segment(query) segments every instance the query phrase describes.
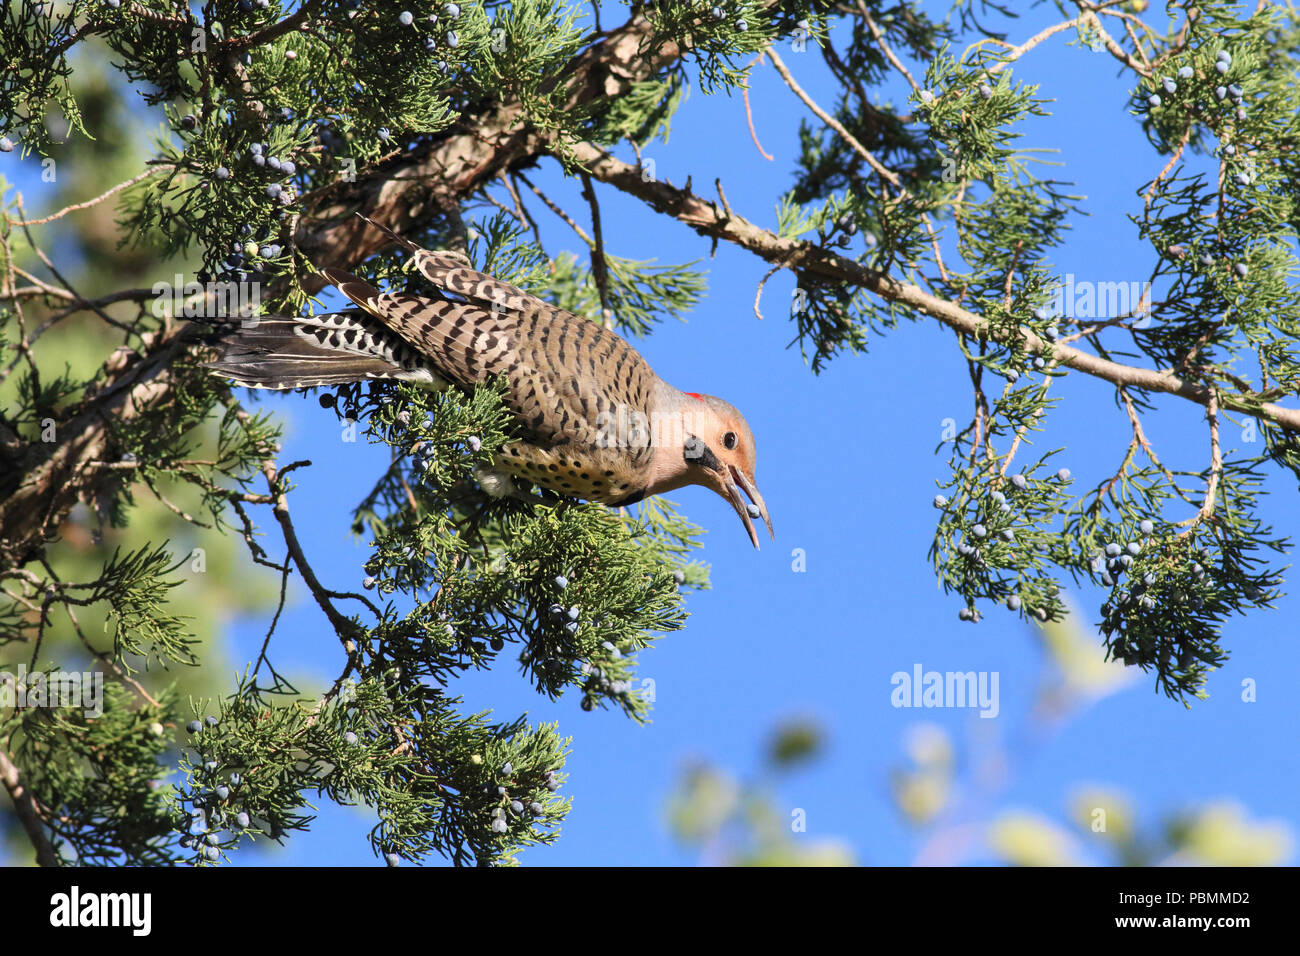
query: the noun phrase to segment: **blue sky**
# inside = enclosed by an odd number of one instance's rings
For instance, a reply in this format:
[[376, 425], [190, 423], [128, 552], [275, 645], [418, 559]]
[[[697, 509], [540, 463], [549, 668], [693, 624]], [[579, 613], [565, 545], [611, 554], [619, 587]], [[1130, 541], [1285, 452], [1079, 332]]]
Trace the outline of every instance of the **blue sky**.
[[[601, 189], [605, 239], [615, 255], [668, 262], [706, 259], [709, 293], [685, 323], [666, 323], [638, 347], [661, 376], [683, 389], [721, 395], [745, 412], [759, 447], [757, 479], [771, 510], [778, 538], [755, 553], [728, 504], [701, 488], [671, 495], [691, 519], [709, 529], [701, 557], [712, 565], [712, 590], [688, 597], [689, 625], [641, 655], [641, 675], [656, 681], [654, 721], [642, 728], [611, 712], [583, 713], [574, 694], [553, 704], [533, 694], [504, 658], [496, 674], [470, 676], [459, 685], [469, 708], [558, 722], [574, 743], [566, 769], [573, 808], [557, 845], [524, 852], [525, 865], [672, 865], [699, 859], [673, 842], [664, 819], [665, 800], [691, 759], [706, 759], [742, 775], [755, 773], [772, 726], [793, 715], [817, 718], [829, 735], [824, 758], [773, 787], [779, 810], [805, 809], [809, 839], [840, 838], [864, 864], [907, 864], [924, 841], [906, 825], [889, 797], [889, 772], [905, 762], [904, 736], [921, 721], [939, 724], [953, 736], [965, 770], [975, 752], [1001, 740], [1009, 760], [992, 806], [1032, 809], [1059, 820], [1076, 786], [1099, 783], [1130, 794], [1146, 827], [1181, 808], [1230, 797], [1256, 817], [1300, 826], [1299, 789], [1296, 599], [1283, 596], [1275, 610], [1229, 621], [1224, 640], [1232, 659], [1208, 681], [1209, 698], [1186, 709], [1141, 680], [1041, 733], [1029, 716], [1047, 666], [1041, 640], [1009, 612], [990, 610], [977, 626], [958, 621], [959, 601], [938, 591], [926, 554], [934, 528], [934, 481], [947, 478], [946, 454], [934, 455], [944, 418], [970, 418], [969, 378], [951, 335], [930, 319], [871, 339], [869, 354], [839, 357], [815, 377], [789, 343], [792, 276], [780, 272], [766, 285], [763, 322], [751, 306], [767, 264], [725, 245], [708, 261], [709, 241], [609, 189]], [[1135, 191], [1161, 167], [1127, 108], [1128, 88], [1109, 57], [1067, 45], [1068, 31], [1047, 41], [1018, 62], [1015, 78], [1040, 84], [1055, 116], [1024, 123], [1025, 145], [1059, 149], [1054, 177], [1074, 182], [1091, 216], [1075, 217], [1067, 244], [1056, 256], [1060, 272], [1105, 282], [1146, 277], [1151, 257], [1123, 215], [1141, 207]], [[768, 65], [755, 70], [751, 95], [756, 132], [775, 162], [763, 160], [750, 139], [741, 97], [691, 95], [674, 121], [670, 144], [649, 147], [660, 178], [702, 186], [721, 176], [734, 211], [765, 227], [775, 226], [775, 200], [791, 181], [802, 106]], [[292, 394], [267, 401], [287, 422], [283, 461], [312, 458], [291, 501], [304, 545], [328, 587], [355, 589], [368, 546], [347, 539], [348, 514], [385, 460], [387, 449], [342, 443], [334, 415]], [[1083, 490], [1114, 471], [1130, 435], [1127, 420], [1105, 385], [1074, 373], [1052, 388], [1063, 399], [1037, 449], [1065, 447], [1060, 459]], [[926, 670], [999, 672], [1002, 707], [994, 720], [956, 709], [918, 711], [891, 707], [891, 675], [920, 663]], [[237, 857], [244, 864], [375, 864], [364, 838], [374, 819], [365, 809], [328, 808], [308, 835], [275, 852]], [[339, 669], [339, 650], [324, 618], [299, 586], [273, 645], [278, 669], [325, 680]], [[1208, 453], [1200, 407], [1162, 398], [1146, 427], [1157, 448], [1181, 468], [1201, 469]], [[1283, 536], [1297, 533], [1295, 492], [1288, 478], [1273, 472], [1262, 515]], [[229, 661], [237, 668], [255, 657], [267, 624], [262, 617], [230, 622]], [[826, 105], [832, 96], [819, 56], [780, 51], [801, 85]], [[586, 211], [574, 188], [549, 161], [533, 180], [582, 221]], [[580, 241], [534, 202], [549, 252], [584, 250]], [[1015, 26], [1013, 39], [1034, 34], [1051, 11], [1039, 9]], [[1099, 593], [1087, 590], [1071, 596], [1095, 622]], [[1239, 699], [1246, 678], [1258, 683], [1257, 703]], [[806, 572], [792, 570], [792, 550], [806, 553]], [[903, 98], [897, 84], [881, 89], [881, 100]], [[41, 186], [24, 176], [30, 208]]]

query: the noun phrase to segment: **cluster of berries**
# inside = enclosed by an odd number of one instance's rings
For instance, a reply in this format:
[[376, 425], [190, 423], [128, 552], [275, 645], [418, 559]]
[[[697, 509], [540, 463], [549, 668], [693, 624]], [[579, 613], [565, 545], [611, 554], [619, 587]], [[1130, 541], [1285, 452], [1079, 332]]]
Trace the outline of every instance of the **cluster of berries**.
[[[500, 769], [501, 779], [505, 782], [496, 786], [496, 796], [505, 803], [492, 808], [490, 828], [495, 833], [505, 833], [508, 828], [508, 812], [517, 817], [523, 816], [526, 810], [534, 818], [544, 816], [545, 808], [535, 790], [527, 808], [518, 795], [511, 796], [510, 787], [513, 786], [514, 769], [511, 763], [507, 762]], [[546, 770], [543, 776], [543, 787], [552, 794], [559, 789], [559, 782], [555, 770]], [[488, 785], [483, 788], [485, 793], [492, 794], [492, 787]]]
[[[244, 809], [228, 815], [229, 803], [233, 791], [238, 791], [244, 781], [241, 774], [232, 772], [224, 783], [217, 778], [218, 762], [209, 759], [202, 766], [202, 773], [207, 781], [207, 786], [184, 801], [189, 803], [191, 808], [185, 825], [182, 829], [179, 845], [182, 849], [193, 849], [206, 861], [215, 862], [221, 858], [221, 845], [230, 843], [234, 836], [222, 836], [223, 829], [248, 830], [252, 823], [250, 815]], [[187, 726], [187, 731], [193, 736], [218, 726], [219, 720], [214, 716], [207, 716], [203, 722], [194, 719]]]

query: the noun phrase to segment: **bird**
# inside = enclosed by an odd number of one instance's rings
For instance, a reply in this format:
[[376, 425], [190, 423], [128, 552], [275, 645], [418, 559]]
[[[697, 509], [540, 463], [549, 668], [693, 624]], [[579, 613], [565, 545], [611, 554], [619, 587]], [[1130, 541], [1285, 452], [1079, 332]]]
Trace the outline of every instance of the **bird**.
[[425, 249], [360, 213], [356, 214], [410, 254], [410, 263], [439, 293], [436, 297], [404, 292], [386, 292], [342, 269], [327, 266], [318, 274], [354, 304], [345, 310], [308, 316], [260, 316], [219, 327], [213, 340], [219, 355], [205, 367], [237, 385], [262, 389], [295, 389], [375, 380], [412, 382], [429, 388], [455, 387], [468, 391], [501, 375], [508, 384], [504, 399], [519, 428], [479, 478], [486, 492], [502, 495], [500, 476], [524, 479], [562, 496], [621, 507], [693, 484], [708, 488], [726, 500], [738, 514], [755, 549], [760, 546], [754, 520], [761, 518], [774, 541], [772, 522], [755, 480], [756, 446], [750, 426], [735, 407], [714, 395], [681, 391], [657, 376], [643, 357], [615, 332], [474, 269], [469, 259], [457, 252]]

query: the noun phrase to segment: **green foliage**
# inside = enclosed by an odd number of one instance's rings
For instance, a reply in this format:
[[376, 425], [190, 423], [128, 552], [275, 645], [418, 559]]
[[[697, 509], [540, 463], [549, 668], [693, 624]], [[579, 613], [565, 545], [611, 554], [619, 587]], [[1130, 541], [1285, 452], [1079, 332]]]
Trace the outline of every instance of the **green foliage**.
[[[956, 332], [974, 389], [974, 413], [966, 426], [946, 434], [951, 464], [931, 555], [940, 584], [964, 598], [963, 620], [979, 621], [984, 601], [1045, 621], [1059, 616], [1062, 575], [1110, 590], [1100, 607], [1101, 629], [1113, 657], [1153, 672], [1157, 688], [1182, 701], [1201, 693], [1208, 673], [1228, 656], [1220, 637], [1229, 616], [1266, 606], [1279, 592], [1280, 570], [1267, 556], [1289, 546], [1256, 517], [1270, 461], [1297, 473], [1296, 443], [1264, 413], [1264, 403], [1296, 393], [1297, 312], [1294, 190], [1287, 189], [1300, 140], [1293, 59], [1300, 35], [1291, 11], [1200, 4], [1174, 35], [1143, 34], [1141, 59], [1153, 68], [1135, 81], [1133, 108], [1155, 150], [1155, 176], [1141, 188], [1131, 220], [1153, 263], [1138, 295], [1118, 297], [1122, 283], [1100, 283], [1093, 299], [1069, 301], [1070, 283], [1048, 259], [1074, 216], [1088, 209], [1066, 184], [1038, 175], [1017, 125], [1048, 110], [1037, 90], [1014, 81], [1014, 62], [1023, 51], [983, 24], [972, 3], [961, 7], [962, 26], [985, 35], [957, 56], [950, 48], [957, 36], [910, 7], [904, 14], [876, 3], [851, 20], [852, 41], [825, 59], [842, 86], [829, 111], [859, 146], [826, 124], [803, 126], [801, 170], [778, 212], [778, 232], [851, 257], [867, 269], [904, 279], [980, 318], [982, 333]], [[1053, 454], [1027, 451], [1049, 422], [1051, 382], [1072, 372], [1065, 346], [1077, 342], [1108, 361], [1174, 371], [1208, 408], [1209, 464], [1182, 468], [1163, 462], [1141, 427], [1154, 393], [1115, 375], [1116, 397], [1134, 431], [1113, 475], [1080, 497], [1045, 464]], [[797, 268], [796, 340], [815, 371], [841, 350], [863, 351], [869, 339], [921, 310], [823, 281]], [[923, 60], [904, 117], [866, 92], [892, 67], [880, 41]], [[1242, 427], [1245, 442], [1264, 432], [1262, 451], [1229, 451], [1227, 433], [1239, 416], [1260, 416]], [[1093, 49], [1111, 56], [1088, 17], [1078, 28]], [[1218, 159], [1217, 179], [1194, 169], [1206, 154]], [[878, 176], [865, 151], [891, 173]]]
[[[292, 464], [278, 466], [279, 428], [267, 415], [251, 412], [202, 368], [204, 338], [196, 325], [167, 364], [168, 385], [131, 399], [129, 416], [108, 416], [99, 465], [117, 479], [102, 484], [98, 510], [117, 545], [103, 557], [10, 570], [20, 585], [0, 606], [0, 646], [62, 654], [70, 646], [106, 670], [105, 715], [82, 719], [20, 706], [0, 713], [31, 791], [74, 823], [50, 833], [56, 852], [81, 864], [216, 862], [263, 839], [283, 841], [312, 824], [312, 798], [367, 805], [378, 815], [371, 845], [390, 863], [438, 854], [456, 863], [510, 863], [524, 847], [552, 842], [569, 805], [559, 790], [567, 744], [555, 726], [464, 713], [452, 681], [469, 670], [513, 666], [538, 693], [647, 720], [653, 694], [636, 677], [637, 658], [659, 635], [684, 626], [683, 591], [708, 586], [706, 566], [692, 560], [700, 532], [665, 502], [648, 502], [635, 514], [564, 501], [538, 489], [496, 500], [479, 489], [475, 476], [512, 437], [499, 383], [464, 394], [389, 385], [343, 387], [321, 396], [348, 429], [391, 448], [391, 463], [354, 511], [353, 532], [372, 543], [364, 594], [334, 592], [316, 579], [292, 529]], [[291, 239], [306, 198], [343, 187], [502, 97], [515, 98], [530, 128], [585, 138], [598, 129], [609, 139], [661, 136], [686, 87], [680, 74], [637, 85], [627, 99], [571, 109], [559, 74], [592, 38], [568, 6], [546, 0], [444, 11], [399, 29], [404, 2], [308, 2], [312, 31], [283, 28], [292, 11], [222, 2], [184, 13], [162, 0], [72, 5], [61, 27], [23, 5], [24, 29], [4, 35], [5, 51], [35, 68], [4, 87], [6, 121], [27, 150], [54, 150], [37, 116], [60, 107], [77, 133], [70, 43], [35, 67], [48, 34], [78, 23], [80, 39], [98, 38], [164, 121], [152, 135], [151, 173], [121, 195], [122, 240], [144, 255], [198, 257], [181, 268], [208, 285], [258, 294], [261, 311], [304, 307], [309, 296], [293, 281], [313, 266]], [[565, 307], [597, 316], [640, 336], [665, 316], [680, 317], [701, 299], [705, 282], [690, 266], [660, 266], [605, 254], [602, 283], [569, 254], [550, 258], [516, 217], [490, 212], [466, 222], [449, 212], [416, 240], [433, 247], [460, 243], [483, 269]], [[195, 621], [176, 607], [203, 585], [211, 533], [242, 541], [254, 566], [281, 594], [262, 652], [228, 692], [203, 684], [203, 705], [183, 703], [190, 678], [174, 664], [210, 664]], [[3, 426], [33, 446], [93, 408], [114, 375], [109, 362], [51, 368], [61, 352], [38, 348], [35, 361], [16, 364]], [[292, 569], [300, 570], [338, 640], [338, 676], [326, 690], [301, 689], [275, 665], [275, 637]], [[138, 289], [117, 322], [132, 348], [147, 351], [181, 319], [231, 314], [199, 288], [179, 301]], [[383, 285], [432, 291], [390, 253], [357, 266], [358, 274]], [[159, 503], [174, 515], [191, 550], [150, 541], [142, 514]], [[122, 765], [92, 786], [84, 758], [111, 728], [119, 734], [111, 756]], [[26, 266], [37, 241], [9, 225], [23, 215], [11, 206], [3, 234]], [[7, 310], [3, 333], [11, 343], [31, 332]], [[174, 741], [168, 732], [194, 717], [215, 719]], [[284, 540], [285, 557], [260, 527], [272, 514]]]

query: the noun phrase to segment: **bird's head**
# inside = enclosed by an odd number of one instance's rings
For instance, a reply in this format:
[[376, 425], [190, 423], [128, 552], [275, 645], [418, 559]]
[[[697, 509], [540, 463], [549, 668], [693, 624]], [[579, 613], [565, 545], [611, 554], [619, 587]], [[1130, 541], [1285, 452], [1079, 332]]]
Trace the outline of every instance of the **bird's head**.
[[731, 503], [743, 522], [755, 549], [759, 546], [753, 518], [761, 517], [774, 541], [773, 526], [766, 506], [755, 482], [756, 449], [753, 435], [742, 414], [730, 404], [714, 396], [686, 393], [688, 403], [684, 416], [685, 432], [683, 459], [688, 482], [710, 488]]

